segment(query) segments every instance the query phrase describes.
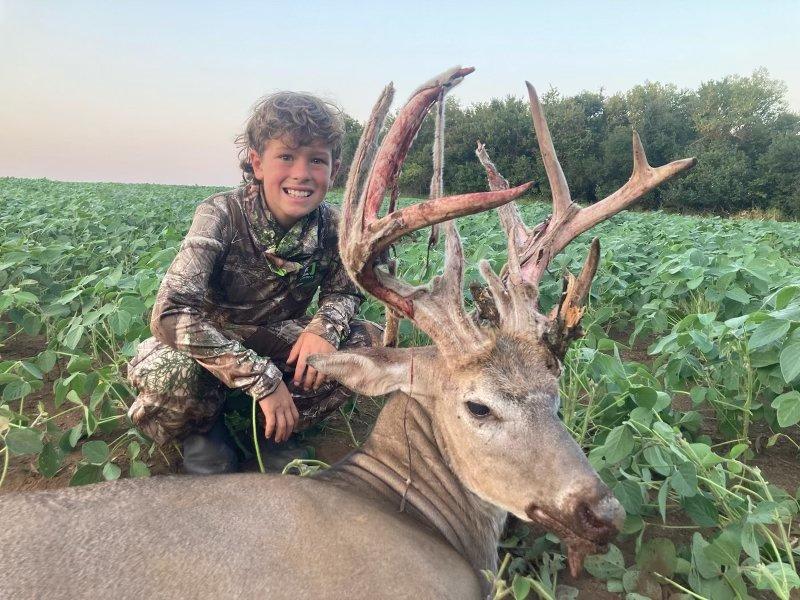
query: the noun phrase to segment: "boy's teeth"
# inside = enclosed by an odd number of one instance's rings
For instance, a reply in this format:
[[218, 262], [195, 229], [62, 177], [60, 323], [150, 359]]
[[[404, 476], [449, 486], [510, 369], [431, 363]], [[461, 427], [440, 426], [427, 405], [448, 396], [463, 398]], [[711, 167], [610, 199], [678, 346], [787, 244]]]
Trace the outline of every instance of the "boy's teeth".
[[288, 194], [295, 197], [306, 197], [310, 196], [312, 192], [310, 191], [293, 190], [293, 189], [286, 188], [285, 190], [287, 194]]

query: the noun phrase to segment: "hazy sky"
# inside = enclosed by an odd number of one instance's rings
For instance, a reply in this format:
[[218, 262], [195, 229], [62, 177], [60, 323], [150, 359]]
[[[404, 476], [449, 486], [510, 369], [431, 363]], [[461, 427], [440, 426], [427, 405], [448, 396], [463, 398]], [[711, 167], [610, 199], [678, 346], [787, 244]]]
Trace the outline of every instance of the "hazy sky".
[[748, 74], [761, 65], [788, 84], [790, 107], [800, 111], [800, 1], [690, 1], [495, 2], [443, 1], [365, 2], [168, 2], [0, 0], [0, 176], [41, 177], [66, 180], [235, 185], [239, 178], [233, 141], [258, 96], [279, 89], [314, 91], [336, 101], [352, 116], [364, 120], [383, 85], [395, 81], [398, 102], [429, 77], [457, 63], [478, 68], [453, 94], [466, 103], [512, 94], [523, 96], [525, 78], [541, 89], [554, 86], [566, 94], [587, 90], [623, 91], [646, 80], [671, 82], [686, 88], [733, 73]]

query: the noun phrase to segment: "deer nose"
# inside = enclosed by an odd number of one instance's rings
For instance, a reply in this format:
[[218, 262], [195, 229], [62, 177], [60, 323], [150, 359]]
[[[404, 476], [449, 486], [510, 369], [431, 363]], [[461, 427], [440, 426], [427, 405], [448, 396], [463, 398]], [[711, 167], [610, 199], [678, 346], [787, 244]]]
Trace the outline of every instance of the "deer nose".
[[600, 545], [604, 545], [611, 541], [621, 528], [625, 518], [625, 512], [623, 507], [606, 486], [596, 487], [590, 497], [582, 497], [578, 501], [573, 512], [573, 520], [575, 527], [575, 531], [580, 533], [584, 537]]

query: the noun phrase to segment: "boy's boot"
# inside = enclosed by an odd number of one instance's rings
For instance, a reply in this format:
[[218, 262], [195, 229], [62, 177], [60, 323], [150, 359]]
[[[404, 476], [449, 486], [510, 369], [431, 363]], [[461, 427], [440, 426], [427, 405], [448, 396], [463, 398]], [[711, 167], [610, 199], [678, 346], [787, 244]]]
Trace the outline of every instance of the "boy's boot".
[[206, 434], [192, 434], [183, 441], [183, 471], [188, 474], [205, 475], [237, 472], [239, 468], [239, 462], [234, 441], [221, 416]]
[[265, 470], [272, 472], [281, 472], [288, 463], [297, 459], [309, 459], [311, 455], [307, 447], [301, 443], [297, 436], [292, 435], [287, 441], [277, 444], [271, 439], [262, 445], [262, 455]]

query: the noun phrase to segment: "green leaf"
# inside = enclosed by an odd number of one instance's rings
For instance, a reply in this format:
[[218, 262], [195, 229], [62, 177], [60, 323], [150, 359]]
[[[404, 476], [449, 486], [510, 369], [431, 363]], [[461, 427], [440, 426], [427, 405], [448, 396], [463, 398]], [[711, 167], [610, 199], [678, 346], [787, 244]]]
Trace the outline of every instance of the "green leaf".
[[30, 362], [26, 361], [21, 361], [21, 365], [25, 371], [26, 371], [35, 378], [40, 380], [43, 379], [44, 374], [42, 372], [36, 365]]
[[718, 512], [713, 502], [701, 494], [697, 494], [690, 497], [685, 497], [681, 499], [681, 505], [691, 519], [698, 525], [704, 527], [712, 527], [718, 525]]
[[66, 395], [66, 399], [72, 403], [78, 406], [83, 406], [83, 403], [80, 398], [78, 394], [75, 390], [69, 390]]
[[725, 292], [725, 297], [729, 298], [741, 304], [748, 305], [752, 298], [745, 290], [738, 286], [734, 286]]
[[662, 518], [662, 522], [666, 524], [666, 504], [668, 499], [669, 487], [669, 479], [662, 484], [659, 490], [657, 498], [658, 504], [659, 512]]
[[512, 585], [512, 589], [515, 600], [523, 600], [528, 597], [531, 587], [531, 582], [527, 577], [523, 577], [518, 574], [515, 574]]
[[131, 460], [135, 460], [139, 456], [141, 448], [139, 443], [134, 440], [129, 443], [128, 448], [128, 454]]
[[695, 465], [690, 462], [684, 462], [677, 467], [676, 472], [670, 477], [670, 483], [673, 489], [682, 497], [691, 497], [698, 493], [697, 485], [698, 487], [697, 471]]
[[614, 579], [619, 579], [625, 574], [625, 564], [623, 555], [619, 548], [613, 544], [609, 544], [608, 551], [604, 554], [589, 555], [586, 559], [584, 564], [585, 570], [593, 576], [603, 580]]
[[747, 555], [757, 561], [761, 561], [759, 546], [756, 536], [754, 523], [749, 522], [745, 522], [742, 527], [740, 540], [741, 546]]
[[38, 334], [42, 326], [42, 322], [39, 316], [34, 314], [29, 313], [23, 318], [22, 327], [26, 334], [30, 336], [34, 336]]
[[648, 573], [657, 572], [665, 576], [670, 578], [674, 575], [677, 562], [677, 556], [674, 543], [670, 540], [666, 538], [653, 538], [644, 543], [637, 554], [636, 563], [642, 571]]
[[79, 467], [71, 479], [69, 483], [70, 486], [80, 486], [95, 483], [103, 480], [101, 466], [90, 464], [84, 464]]
[[18, 379], [7, 384], [3, 390], [2, 398], [4, 402], [8, 402], [22, 398], [28, 395], [32, 390], [31, 385], [27, 382], [21, 379]]
[[800, 375], [800, 343], [795, 343], [787, 346], [782, 349], [780, 355], [780, 362], [781, 372], [785, 382], [790, 383]]
[[623, 582], [618, 579], [611, 579], [606, 582], [607, 591], [613, 594], [623, 594], [624, 590]]
[[784, 336], [789, 330], [791, 323], [781, 319], [769, 318], [758, 326], [753, 332], [748, 342], [748, 350], [753, 350], [774, 342]]
[[85, 329], [83, 325], [78, 325], [70, 328], [64, 338], [63, 344], [71, 350], [75, 349], [80, 341], [84, 333], [84, 329]]
[[661, 475], [666, 476], [670, 475], [672, 468], [672, 462], [667, 457], [659, 446], [654, 445], [650, 445], [643, 449], [642, 455], [652, 469]]
[[646, 408], [653, 409], [656, 404], [658, 397], [656, 390], [646, 386], [632, 385], [629, 390], [630, 394], [637, 406]]
[[607, 461], [611, 463], [618, 462], [630, 454], [634, 446], [634, 440], [633, 435], [629, 427], [622, 425], [613, 429], [608, 435], [604, 444], [604, 453]]
[[82, 454], [87, 461], [92, 464], [102, 464], [107, 460], [109, 453], [109, 448], [105, 441], [98, 440], [94, 440], [83, 443], [82, 450]]
[[785, 580], [787, 589], [791, 589], [800, 587], [800, 576], [792, 569], [791, 565], [783, 563], [774, 562], [759, 568], [767, 572], [757, 579], [756, 584], [757, 589], [766, 590], [772, 589], [776, 594], [780, 592], [780, 588], [776, 588], [774, 582], [778, 582], [778, 586], [782, 587]]
[[782, 427], [790, 427], [800, 421], [800, 392], [794, 390], [780, 395], [773, 400], [771, 406], [776, 409], [778, 424]]
[[52, 478], [58, 471], [61, 465], [64, 456], [61, 453], [52, 443], [45, 444], [38, 457], [37, 465], [39, 473], [48, 478]]
[[41, 353], [37, 356], [36, 363], [39, 368], [43, 373], [47, 373], [51, 371], [54, 367], [56, 363], [57, 359], [57, 355], [54, 351], [50, 350], [46, 350]]
[[110, 327], [116, 334], [121, 335], [126, 333], [132, 319], [131, 315], [126, 311], [120, 309], [110, 315], [108, 319]]
[[719, 565], [706, 557], [705, 552], [709, 545], [699, 532], [694, 532], [692, 539], [692, 562], [700, 576], [706, 579], [710, 579], [716, 577], [720, 574], [720, 570]]
[[108, 481], [115, 480], [119, 478], [121, 474], [121, 470], [119, 466], [113, 463], [109, 462], [104, 465], [102, 472], [104, 479]]
[[82, 435], [83, 431], [83, 424], [82, 422], [70, 429], [68, 439], [69, 445], [73, 448], [76, 446]]
[[67, 371], [70, 373], [80, 373], [78, 372], [87, 373], [91, 368], [91, 358], [85, 354], [78, 354], [76, 355], [72, 355], [67, 365]]
[[730, 527], [723, 530], [720, 534], [705, 550], [705, 556], [710, 560], [722, 566], [738, 567], [739, 562], [739, 557], [741, 553], [742, 547], [740, 539], [740, 532]]
[[13, 454], [21, 455], [37, 453], [43, 450], [42, 433], [32, 428], [12, 428], [6, 436], [5, 442], [9, 452]]
[[741, 443], [733, 446], [729, 451], [727, 457], [731, 459], [736, 459], [744, 452], [750, 447], [747, 443]]
[[150, 476], [150, 470], [144, 462], [137, 460], [133, 460], [130, 465], [129, 470], [130, 476], [134, 478], [139, 477], [146, 477]]
[[641, 514], [641, 509], [643, 502], [642, 492], [640, 486], [635, 481], [625, 480], [616, 484], [613, 489], [614, 494], [625, 509], [628, 514]]

